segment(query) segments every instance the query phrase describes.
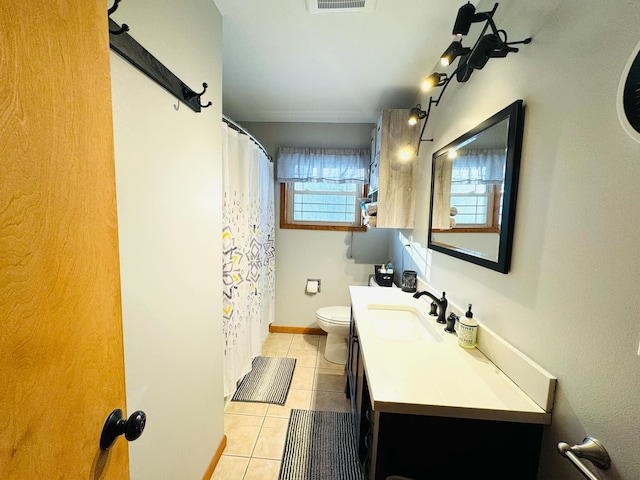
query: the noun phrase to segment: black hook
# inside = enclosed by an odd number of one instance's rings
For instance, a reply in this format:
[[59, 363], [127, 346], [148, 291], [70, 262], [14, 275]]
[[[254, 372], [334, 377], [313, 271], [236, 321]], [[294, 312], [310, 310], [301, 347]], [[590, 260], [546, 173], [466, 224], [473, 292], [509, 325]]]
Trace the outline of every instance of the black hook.
[[114, 31], [110, 30], [109, 31], [110, 34], [116, 35], [120, 35], [130, 30], [128, 25], [123, 23], [120, 29]]
[[206, 108], [211, 106], [212, 104], [212, 102], [210, 101], [205, 105], [202, 104], [200, 100], [202, 95], [205, 93], [208, 87], [207, 83], [202, 83], [204, 90], [200, 93], [196, 93], [197, 100], [200, 107], [202, 108]]
[[212, 105], [211, 101], [204, 105], [201, 102], [201, 97], [206, 91], [208, 87], [207, 83], [203, 83], [203, 91], [199, 93], [195, 92], [189, 88], [185, 86], [183, 89], [183, 93], [186, 101], [189, 102], [195, 98], [200, 108], [206, 108]]
[[114, 4], [108, 10], [108, 14], [109, 16], [115, 12], [118, 8], [118, 4], [119, 4], [121, 0], [114, 0]]
[[[129, 27], [128, 25], [123, 23], [121, 27], [117, 30], [113, 30], [109, 29], [109, 33], [115, 35], [120, 35], [124, 33], [129, 31]], [[114, 4], [108, 9], [108, 16], [109, 16], [115, 12], [118, 8], [118, 6], [121, 0], [114, 0]]]

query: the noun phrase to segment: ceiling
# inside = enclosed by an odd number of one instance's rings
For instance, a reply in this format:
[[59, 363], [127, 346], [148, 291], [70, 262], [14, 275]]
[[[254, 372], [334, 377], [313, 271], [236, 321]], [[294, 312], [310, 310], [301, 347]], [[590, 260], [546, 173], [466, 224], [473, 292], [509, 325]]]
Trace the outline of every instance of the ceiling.
[[285, 122], [373, 123], [384, 108], [410, 108], [416, 100], [421, 79], [433, 71], [440, 56], [452, 39], [451, 31], [458, 9], [465, 1], [439, 0], [377, 0], [376, 8], [370, 12], [312, 14], [307, 9], [305, 0], [214, 0], [223, 16], [223, 113], [235, 121]]

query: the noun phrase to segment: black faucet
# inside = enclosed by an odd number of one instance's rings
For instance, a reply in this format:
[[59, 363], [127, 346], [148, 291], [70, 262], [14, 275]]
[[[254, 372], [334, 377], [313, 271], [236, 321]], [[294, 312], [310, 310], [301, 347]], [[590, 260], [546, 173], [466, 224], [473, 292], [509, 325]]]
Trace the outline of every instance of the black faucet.
[[443, 292], [441, 299], [436, 298], [434, 295], [427, 291], [419, 291], [414, 294], [412, 298], [419, 298], [425, 295], [429, 296], [436, 304], [438, 309], [438, 314], [437, 323], [446, 324], [445, 315], [446, 317], [446, 311], [448, 304], [446, 297], [446, 292]]

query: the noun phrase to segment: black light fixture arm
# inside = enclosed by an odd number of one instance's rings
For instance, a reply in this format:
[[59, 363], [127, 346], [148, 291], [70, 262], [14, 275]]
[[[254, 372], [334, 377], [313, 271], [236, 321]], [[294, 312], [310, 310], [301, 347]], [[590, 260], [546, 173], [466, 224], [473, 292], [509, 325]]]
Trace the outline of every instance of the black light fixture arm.
[[[434, 105], [438, 101], [434, 101], [432, 97], [430, 97], [428, 106], [426, 111], [423, 115], [419, 116], [425, 119], [424, 120], [418, 142], [416, 150], [416, 156], [420, 155], [419, 154], [421, 143], [425, 141], [433, 141], [433, 138], [429, 139], [423, 139], [424, 132], [426, 127], [433, 103]], [[420, 104], [418, 104], [419, 109]]]
[[447, 76], [446, 77], [442, 86], [442, 88], [436, 100], [430, 97], [429, 102], [424, 118], [423, 126], [422, 127], [420, 137], [416, 151], [416, 156], [420, 155], [419, 154], [420, 146], [422, 142], [427, 141], [433, 141], [433, 138], [427, 139], [423, 139], [423, 135], [427, 124], [432, 107], [437, 107], [442, 99], [443, 95], [451, 81], [458, 72], [460, 70], [466, 66], [463, 64], [459, 64], [457, 68], [453, 71], [451, 75]]
[[503, 41], [505, 45], [524, 44], [528, 44], [531, 43], [531, 37], [525, 39], [520, 41], [514, 42], [507, 42], [507, 32], [503, 29], [498, 29], [493, 19], [493, 16], [498, 7], [498, 3], [496, 3], [493, 8], [490, 12], [485, 12], [487, 16], [486, 19], [487, 22], [480, 35], [477, 42], [476, 40], [476, 46], [481, 37], [486, 33], [487, 27], [491, 27], [492, 33], [499, 37], [502, 33], [504, 37]]
[[[493, 16], [497, 9], [499, 3], [495, 3], [493, 9], [488, 12], [484, 12], [486, 15], [486, 22], [481, 31], [474, 45], [471, 49], [471, 55], [475, 51], [482, 38], [485, 34], [488, 28], [491, 27], [492, 32], [499, 37], [499, 31], [493, 20]], [[506, 31], [502, 30], [505, 36], [506, 41]]]
[[432, 107], [437, 107], [439, 104], [446, 89], [450, 82], [453, 77], [451, 76], [447, 76], [442, 87], [442, 90], [435, 101], [432, 96], [429, 99], [429, 103], [426, 111], [424, 115], [424, 120], [421, 131], [418, 144], [416, 150], [416, 156], [420, 155], [419, 154], [420, 146], [422, 142], [427, 141], [433, 141], [433, 138], [429, 139], [423, 139], [424, 132], [427, 124]]
[[527, 44], [531, 43], [531, 37], [518, 41], [508, 42], [506, 29], [498, 29], [493, 19], [493, 16], [498, 7], [498, 3], [496, 3], [490, 12], [486, 12], [487, 16], [485, 25], [482, 30], [471, 51], [471, 55], [476, 50], [487, 30], [490, 26], [492, 34], [496, 36], [502, 43], [505, 48], [497, 56], [505, 57], [507, 53], [515, 53], [519, 51], [518, 48], [511, 47], [511, 45], [523, 44]]
[[[504, 45], [508, 46], [522, 44], [527, 44], [531, 43], [532, 39], [531, 37], [526, 38], [522, 40], [509, 42], [508, 40], [507, 33], [504, 29], [500, 29], [495, 32], [498, 36], [500, 39], [500, 37], [499, 33], [503, 35], [504, 39], [502, 40]], [[512, 50], [517, 53], [518, 49], [516, 48]]]
[[[530, 44], [533, 38], [529, 37], [523, 40], [511, 42], [505, 42], [505, 45], [509, 46], [513, 45], [524, 44]], [[514, 51], [518, 51], [517, 47]]]
[[[438, 106], [446, 89], [450, 83], [453, 77], [452, 75], [448, 76], [447, 76], [440, 92], [437, 99], [433, 102], [436, 107]], [[431, 104], [431, 99], [430, 102]]]
[[494, 34], [498, 34], [498, 30], [493, 19], [493, 17], [497, 9], [499, 3], [495, 3], [493, 8], [491, 11], [482, 13], [486, 14], [486, 23], [481, 34], [480, 33], [480, 37], [482, 37], [486, 31], [487, 27], [490, 26], [492, 31]]

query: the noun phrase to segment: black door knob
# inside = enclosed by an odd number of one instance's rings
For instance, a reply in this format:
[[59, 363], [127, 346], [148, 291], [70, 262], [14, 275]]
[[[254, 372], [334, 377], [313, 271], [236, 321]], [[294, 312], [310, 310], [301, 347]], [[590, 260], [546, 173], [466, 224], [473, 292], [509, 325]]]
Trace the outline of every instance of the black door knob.
[[123, 434], [128, 441], [133, 441], [140, 437], [144, 430], [146, 422], [146, 414], [142, 411], [137, 411], [130, 415], [126, 421], [123, 417], [123, 413], [121, 409], [114, 409], [107, 418], [104, 424], [100, 440], [100, 449], [105, 450], [110, 448], [119, 436]]

